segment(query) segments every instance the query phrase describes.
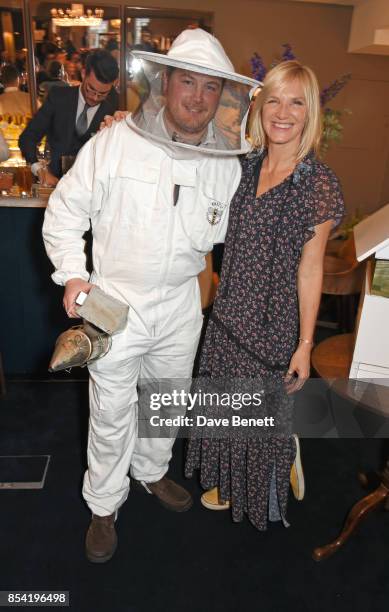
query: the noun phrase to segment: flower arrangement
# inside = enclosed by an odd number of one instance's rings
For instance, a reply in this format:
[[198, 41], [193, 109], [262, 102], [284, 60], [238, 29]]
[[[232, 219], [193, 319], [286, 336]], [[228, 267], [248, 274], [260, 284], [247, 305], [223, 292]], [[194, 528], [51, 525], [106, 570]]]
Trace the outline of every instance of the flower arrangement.
[[[336, 79], [328, 86], [323, 89], [320, 95], [320, 102], [322, 110], [323, 133], [321, 143], [320, 152], [320, 156], [324, 157], [327, 152], [331, 142], [339, 143], [342, 139], [343, 133], [343, 127], [341, 121], [344, 114], [348, 114], [352, 113], [349, 109], [335, 110], [327, 106], [330, 101], [341, 91], [351, 78], [351, 74], [347, 73]], [[262, 81], [268, 71], [260, 55], [256, 51], [250, 60], [252, 74], [255, 79]], [[269, 69], [273, 68], [277, 64], [281, 61], [286, 61], [296, 59], [291, 46], [288, 42], [282, 45], [283, 49], [280, 60], [274, 60]]]

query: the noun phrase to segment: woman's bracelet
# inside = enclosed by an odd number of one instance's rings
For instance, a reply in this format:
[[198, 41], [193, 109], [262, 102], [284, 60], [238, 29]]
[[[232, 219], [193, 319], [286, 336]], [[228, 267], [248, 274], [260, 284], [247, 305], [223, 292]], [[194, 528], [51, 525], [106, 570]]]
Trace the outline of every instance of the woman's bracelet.
[[299, 340], [300, 344], [301, 343], [307, 344], [313, 347], [314, 346], [314, 342], [310, 340], [306, 339], [300, 337]]

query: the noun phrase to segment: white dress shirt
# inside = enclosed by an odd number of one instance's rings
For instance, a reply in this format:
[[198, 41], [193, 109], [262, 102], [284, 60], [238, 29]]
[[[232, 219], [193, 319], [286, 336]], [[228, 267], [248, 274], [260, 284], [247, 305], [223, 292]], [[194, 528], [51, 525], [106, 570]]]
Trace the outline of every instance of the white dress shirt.
[[[81, 85], [79, 88], [77, 110], [75, 120], [75, 126], [78, 119], [84, 108], [85, 104], [85, 100], [82, 94], [81, 89]], [[98, 104], [90, 107], [87, 111], [87, 125], [89, 129], [89, 127], [100, 105]], [[43, 166], [40, 161], [31, 164], [31, 170], [34, 175], [38, 176], [39, 169]]]
[[[79, 90], [78, 103], [76, 116], [75, 120], [75, 124], [76, 124], [78, 119], [84, 108], [85, 104], [85, 100], [81, 91], [81, 87], [80, 85]], [[101, 104], [96, 104], [98, 105], [91, 106], [87, 111], [87, 123], [88, 129], [100, 105]]]

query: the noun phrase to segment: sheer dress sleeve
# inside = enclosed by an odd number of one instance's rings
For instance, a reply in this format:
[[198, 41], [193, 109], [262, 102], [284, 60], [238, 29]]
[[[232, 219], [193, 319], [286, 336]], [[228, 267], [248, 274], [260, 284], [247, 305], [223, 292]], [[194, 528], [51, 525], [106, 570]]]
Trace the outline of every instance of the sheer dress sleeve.
[[317, 164], [316, 171], [313, 179], [311, 191], [306, 201], [306, 218], [304, 242], [309, 241], [315, 234], [315, 226], [319, 225], [329, 220], [333, 220], [333, 229], [340, 224], [345, 214], [344, 200], [341, 187], [338, 179], [332, 170], [323, 164]]

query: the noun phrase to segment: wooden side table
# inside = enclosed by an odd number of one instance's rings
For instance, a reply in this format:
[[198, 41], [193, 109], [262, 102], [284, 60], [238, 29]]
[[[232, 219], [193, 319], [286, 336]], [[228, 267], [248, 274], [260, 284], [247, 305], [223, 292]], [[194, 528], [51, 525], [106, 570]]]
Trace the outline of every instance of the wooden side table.
[[337, 306], [337, 314], [338, 326], [341, 331], [348, 332], [354, 328], [355, 316], [358, 295], [360, 294], [365, 274], [365, 265], [358, 262], [356, 258], [354, 238], [352, 234], [347, 240], [330, 240], [327, 245], [324, 261], [323, 282], [322, 293], [326, 295], [331, 295], [335, 297]]
[[[389, 418], [389, 387], [380, 386], [380, 393], [369, 392], [369, 387], [361, 400], [360, 388], [361, 381], [348, 379], [349, 372], [353, 354], [354, 340], [353, 334], [342, 334], [327, 339], [317, 345], [312, 352], [312, 364], [317, 373], [324, 379], [328, 381], [332, 391], [352, 402], [360, 404], [366, 409], [386, 418]], [[348, 515], [340, 535], [331, 543], [313, 550], [313, 559], [317, 561], [330, 557], [343, 545], [366, 515], [384, 503], [385, 507], [389, 511], [389, 458], [381, 475], [381, 482], [377, 489], [355, 504]]]

